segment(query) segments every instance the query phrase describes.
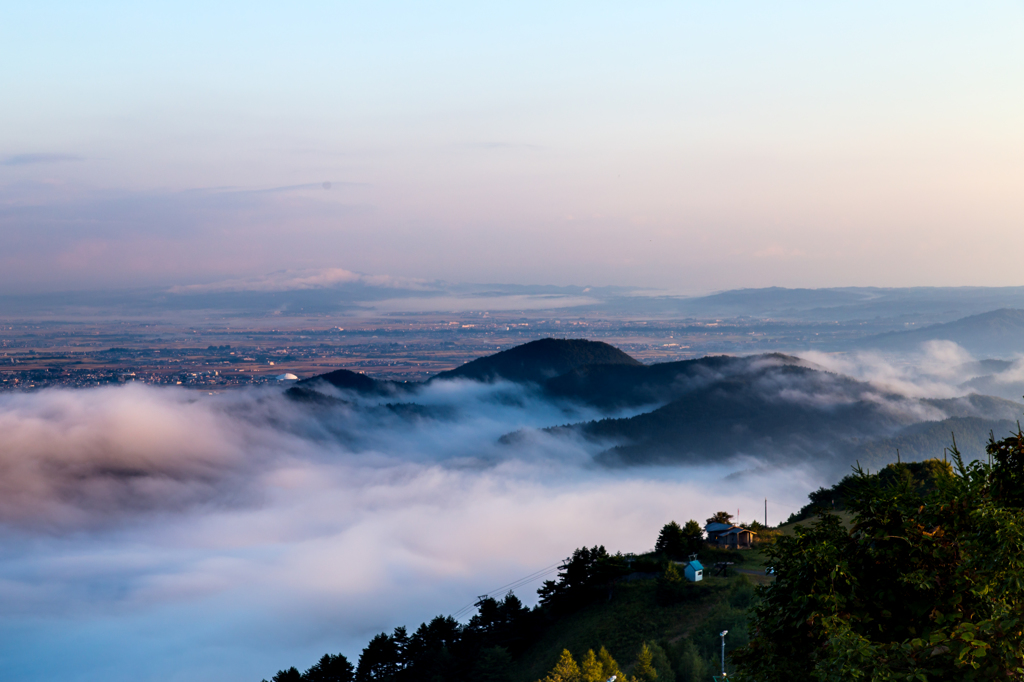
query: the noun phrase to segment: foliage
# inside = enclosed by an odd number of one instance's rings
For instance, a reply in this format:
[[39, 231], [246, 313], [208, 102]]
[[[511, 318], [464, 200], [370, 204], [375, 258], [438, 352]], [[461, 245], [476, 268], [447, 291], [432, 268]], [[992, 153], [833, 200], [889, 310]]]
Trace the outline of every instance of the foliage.
[[1024, 507], [1024, 435], [1018, 423], [1017, 433], [997, 442], [992, 437], [986, 451], [994, 459], [995, 465], [992, 477], [992, 495], [1002, 506], [1018, 508]]
[[677, 682], [703, 682], [712, 676], [714, 666], [709, 664], [701, 655], [696, 646], [690, 638], [681, 641], [675, 652], [674, 668], [677, 672]]
[[[711, 604], [729, 598], [724, 584], [698, 586], [683, 579], [679, 567], [654, 554], [635, 556], [611, 555], [601, 546], [577, 549], [564, 562], [557, 578], [538, 591], [547, 599], [531, 611], [511, 592], [502, 599], [482, 598], [476, 605], [477, 611], [465, 625], [448, 616], [439, 616], [419, 626], [410, 634], [404, 627], [374, 636], [360, 654], [356, 671], [344, 656], [324, 656], [304, 674], [292, 669], [279, 672], [275, 682], [434, 682], [456, 680], [475, 682], [520, 682], [546, 675], [563, 649], [584, 653], [589, 647], [600, 650], [577, 659], [581, 682], [589, 682], [598, 673], [602, 682], [615, 675], [620, 682], [630, 682], [611, 655], [633, 657], [645, 640], [660, 682], [674, 682], [677, 655], [672, 645], [658, 638], [686, 632], [703, 619], [706, 612], [679, 605], [683, 602]], [[661, 579], [618, 580], [632, 573], [662, 573]], [[700, 554], [733, 560], [735, 553], [704, 548]], [[681, 594], [667, 600], [659, 595], [663, 585], [673, 585]]]
[[272, 682], [350, 682], [354, 679], [353, 672], [353, 667], [346, 657], [341, 654], [335, 655], [325, 654], [321, 659], [302, 674], [294, 667], [280, 671], [272, 678]]
[[304, 682], [351, 682], [354, 678], [354, 670], [352, 665], [345, 656], [340, 654], [336, 655], [325, 654], [320, 660], [306, 671], [303, 675]]
[[658, 678], [658, 674], [653, 664], [653, 652], [648, 644], [644, 642], [638, 655], [637, 660], [633, 668], [633, 677], [636, 682], [655, 682]]
[[661, 530], [654, 549], [656, 553], [661, 554], [670, 559], [683, 560], [700, 549], [703, 542], [703, 531], [696, 521], [690, 520], [681, 528], [677, 522], [673, 521], [665, 525]]
[[714, 523], [731, 524], [733, 516], [724, 511], [718, 511], [711, 517], [707, 519], [706, 523], [709, 524]]
[[625, 677], [619, 668], [617, 663], [604, 646], [602, 646], [597, 654], [597, 658], [601, 665], [601, 674], [603, 680], [607, 680], [614, 676], [618, 680], [625, 680]]
[[676, 521], [671, 521], [662, 528], [657, 539], [654, 550], [656, 553], [664, 555], [670, 559], [682, 559], [687, 549], [682, 527]]
[[[877, 475], [881, 484], [892, 484], [898, 482], [909, 483], [923, 493], [934, 490], [939, 479], [952, 475], [952, 469], [948, 462], [935, 459], [928, 459], [921, 462], [893, 463], [886, 465]], [[854, 474], [844, 476], [841, 481], [830, 488], [822, 488], [809, 494], [809, 503], [789, 517], [787, 523], [813, 518], [822, 510], [842, 511], [847, 510], [860, 485], [858, 477]]]
[[538, 591], [541, 605], [557, 613], [562, 613], [578, 609], [593, 600], [602, 590], [606, 591], [613, 580], [626, 574], [630, 571], [627, 561], [621, 554], [610, 555], [602, 545], [591, 548], [579, 548], [560, 566], [557, 581], [547, 580]]
[[700, 524], [695, 520], [690, 519], [683, 527], [683, 536], [687, 545], [687, 553], [697, 552], [702, 547], [704, 539], [704, 531]]
[[652, 666], [656, 673], [658, 682], [676, 682], [676, 675], [667, 652], [665, 648], [656, 643], [651, 643], [650, 648], [652, 655]]
[[993, 438], [987, 450], [995, 462], [965, 464], [953, 445], [955, 471], [934, 460], [918, 471], [907, 465], [890, 466], [874, 477], [859, 469], [845, 480], [846, 504], [854, 514], [854, 525], [848, 532], [836, 517], [823, 509], [811, 528], [798, 527], [794, 537], [784, 537], [766, 551], [778, 577], [753, 608], [751, 643], [733, 656], [744, 678], [767, 682], [796, 679], [835, 680], [1017, 680], [1024, 675], [1024, 527], [1020, 508], [1021, 474], [1024, 469], [1024, 436], [1019, 432], [997, 443]]
[[[756, 594], [755, 588], [745, 576], [740, 577], [731, 581], [724, 597], [710, 612], [690, 636], [672, 645], [665, 644], [665, 648], [678, 682], [704, 681], [721, 670], [721, 639], [719, 633], [725, 630], [730, 631], [726, 641], [726, 655], [735, 649], [746, 645], [748, 641], [747, 619], [749, 607], [754, 603]], [[727, 669], [731, 676], [734, 668], [727, 663]]]
[[603, 668], [594, 651], [591, 648], [580, 662], [580, 678], [581, 682], [605, 682], [608, 678], [603, 676]]
[[512, 658], [508, 651], [502, 647], [491, 647], [480, 651], [474, 670], [473, 679], [477, 682], [512, 682], [511, 668]]
[[629, 678], [623, 675], [618, 665], [605, 648], [601, 647], [600, 652], [596, 655], [593, 650], [588, 650], [578, 665], [568, 649], [563, 649], [559, 659], [552, 671], [544, 679], [537, 682], [605, 682], [613, 677], [624, 682], [630, 682]]
[[570, 651], [566, 649], [562, 653], [560, 658], [554, 669], [546, 676], [542, 682], [581, 682], [581, 672], [579, 667], [573, 658]]
[[356, 682], [389, 682], [395, 679], [399, 671], [404, 668], [402, 658], [402, 650], [401, 645], [405, 636], [404, 627], [400, 632], [396, 629], [395, 637], [384, 633], [374, 636], [361, 653], [356, 670]]
[[657, 602], [662, 605], [670, 605], [695, 599], [699, 592], [696, 585], [686, 580], [677, 565], [669, 561], [657, 583]]

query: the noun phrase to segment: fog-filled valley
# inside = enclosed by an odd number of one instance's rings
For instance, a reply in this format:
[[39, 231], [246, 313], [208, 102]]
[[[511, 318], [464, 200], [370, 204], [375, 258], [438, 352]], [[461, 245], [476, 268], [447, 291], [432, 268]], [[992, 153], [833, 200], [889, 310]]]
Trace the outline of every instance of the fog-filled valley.
[[[282, 386], [259, 387], [218, 394], [136, 384], [79, 390], [54, 389], [0, 394], [0, 604], [0, 655], [16, 679], [260, 679], [267, 671], [339, 650], [353, 657], [373, 633], [456, 611], [482, 594], [559, 563], [577, 546], [603, 544], [612, 551], [647, 552], [661, 524], [736, 509], [743, 520], [760, 519], [776, 525], [803, 505], [810, 490], [836, 482], [856, 461], [875, 469], [897, 459], [941, 458], [953, 432], [963, 454], [978, 457], [990, 432], [1008, 433], [1024, 406], [1007, 398], [1022, 379], [1019, 361], [977, 359], [952, 342], [930, 342], [897, 356], [865, 353], [727, 356], [645, 365], [607, 344], [545, 339], [472, 362], [420, 384], [387, 382], [344, 370]], [[538, 583], [527, 583], [516, 592], [529, 605]], [[974, 386], [1001, 387], [995, 396], [978, 395]], [[55, 647], [74, 655], [47, 657]], [[173, 651], [175, 673], [164, 664]]]

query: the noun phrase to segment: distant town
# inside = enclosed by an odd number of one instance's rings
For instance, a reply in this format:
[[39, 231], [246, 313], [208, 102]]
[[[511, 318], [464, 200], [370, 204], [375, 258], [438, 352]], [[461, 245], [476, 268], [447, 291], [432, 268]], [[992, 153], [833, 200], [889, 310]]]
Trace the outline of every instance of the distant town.
[[646, 363], [691, 359], [709, 354], [738, 354], [812, 347], [877, 331], [860, 324], [774, 322], [762, 320], [634, 320], [509, 317], [482, 312], [458, 314], [444, 318], [437, 315], [408, 315], [377, 319], [276, 319], [274, 328], [266, 328], [267, 317], [253, 322], [211, 321], [199, 327], [165, 322], [129, 321], [74, 322], [8, 322], [0, 327], [0, 391], [31, 390], [57, 386], [78, 388], [134, 382], [209, 390], [222, 390], [277, 382], [282, 375], [293, 374], [300, 378], [343, 368], [397, 381], [419, 381], [472, 359], [542, 337], [587, 338], [609, 342]]

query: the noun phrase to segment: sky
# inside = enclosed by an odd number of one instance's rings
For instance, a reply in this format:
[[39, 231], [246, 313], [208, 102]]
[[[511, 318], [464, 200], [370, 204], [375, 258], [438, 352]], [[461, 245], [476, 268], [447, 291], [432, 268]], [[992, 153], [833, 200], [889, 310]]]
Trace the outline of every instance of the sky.
[[1024, 243], [1024, 2], [985, 3], [923, 2], [367, 3], [5, 2], [0, 30], [0, 294], [186, 285], [295, 269], [340, 268], [373, 275], [454, 281], [644, 286], [694, 293], [746, 286], [1021, 285], [1016, 257]]

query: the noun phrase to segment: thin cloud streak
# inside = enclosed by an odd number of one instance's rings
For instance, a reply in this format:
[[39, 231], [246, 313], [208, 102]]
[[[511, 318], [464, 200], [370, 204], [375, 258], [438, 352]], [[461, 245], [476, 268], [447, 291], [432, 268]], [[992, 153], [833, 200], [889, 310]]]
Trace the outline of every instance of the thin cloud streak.
[[0, 165], [9, 166], [22, 166], [43, 164], [58, 163], [84, 160], [84, 157], [71, 154], [47, 153], [25, 153], [7, 156], [0, 160]]

